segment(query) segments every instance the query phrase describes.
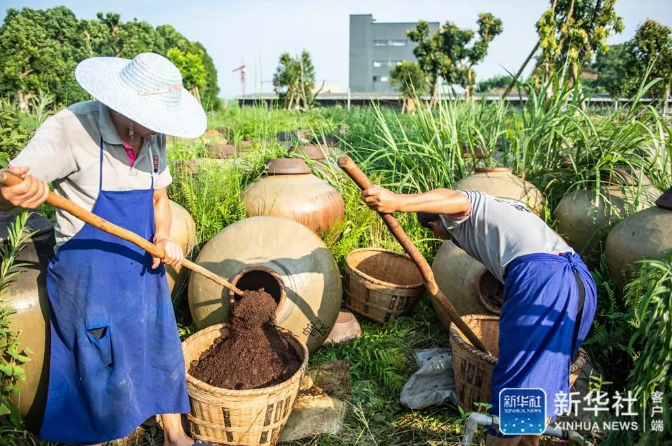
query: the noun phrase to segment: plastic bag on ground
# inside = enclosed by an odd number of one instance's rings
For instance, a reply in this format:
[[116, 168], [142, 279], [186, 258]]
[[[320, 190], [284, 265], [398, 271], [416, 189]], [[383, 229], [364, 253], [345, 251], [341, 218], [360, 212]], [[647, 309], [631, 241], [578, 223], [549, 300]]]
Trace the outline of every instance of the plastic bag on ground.
[[413, 353], [420, 369], [409, 378], [401, 393], [400, 400], [402, 405], [415, 410], [443, 404], [450, 402], [457, 406], [458, 402], [452, 365], [452, 357], [449, 349], [435, 348], [437, 349], [419, 350]]

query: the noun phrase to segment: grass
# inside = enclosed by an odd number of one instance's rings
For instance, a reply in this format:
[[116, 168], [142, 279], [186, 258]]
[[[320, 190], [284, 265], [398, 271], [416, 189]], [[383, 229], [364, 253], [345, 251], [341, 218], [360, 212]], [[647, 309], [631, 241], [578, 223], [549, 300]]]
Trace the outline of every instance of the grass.
[[[374, 182], [398, 192], [417, 192], [439, 187], [454, 187], [455, 183], [470, 174], [477, 163], [506, 165], [541, 189], [547, 197], [544, 219], [553, 226], [552, 211], [563, 196], [577, 188], [587, 188], [602, 198], [601, 187], [609, 176], [616, 178], [615, 167], [624, 166], [644, 172], [661, 192], [672, 185], [672, 148], [668, 138], [669, 124], [653, 107], [636, 104], [621, 110], [583, 111], [569, 89], [559, 89], [551, 100], [528, 91], [531, 99], [518, 110], [500, 102], [488, 105], [477, 101], [443, 102], [433, 111], [421, 104], [415, 114], [401, 114], [377, 106], [347, 111], [337, 108], [317, 109], [302, 113], [256, 107], [228, 108], [209, 116], [209, 129], [217, 130], [234, 145], [251, 139], [252, 150], [234, 161], [209, 160], [205, 146], [207, 137], [189, 141], [170, 139], [169, 155], [174, 181], [169, 190], [169, 197], [185, 207], [196, 220], [199, 248], [227, 225], [245, 218], [244, 189], [261, 175], [268, 158], [286, 156], [286, 147], [277, 142], [276, 133], [300, 129], [309, 130], [312, 136], [334, 135], [339, 141], [339, 147], [355, 159]], [[412, 412], [399, 404], [399, 392], [416, 368], [412, 354], [414, 349], [447, 346], [447, 332], [436, 320], [427, 295], [410, 314], [385, 327], [362, 320], [363, 336], [350, 344], [323, 347], [311, 357], [312, 363], [340, 358], [351, 363], [352, 397], [343, 434], [295, 442], [291, 445], [458, 445], [463, 425], [454, 422], [462, 416], [456, 407], [448, 406]], [[313, 171], [333, 186], [345, 199], [346, 220], [323, 238], [342, 270], [346, 253], [360, 247], [380, 247], [402, 251], [381, 220], [362, 203], [359, 189], [337, 168]], [[594, 272], [601, 293], [593, 338], [587, 343], [591, 356], [606, 363], [633, 367], [627, 346], [631, 332], [622, 329], [630, 314], [614, 294], [605, 265]], [[399, 221], [430, 263], [441, 243], [420, 227], [413, 215], [398, 215]], [[39, 444], [33, 437], [0, 422], [0, 445]], [[175, 301], [181, 337], [189, 336], [193, 331], [184, 295]], [[49, 113], [45, 105], [38, 116], [22, 118], [25, 126], [31, 130]], [[479, 147], [487, 149], [493, 156], [481, 161], [463, 157], [463, 150], [473, 155]], [[155, 429], [145, 433], [141, 445], [160, 444], [160, 433]], [[186, 161], [200, 159], [198, 175], [188, 172]]]

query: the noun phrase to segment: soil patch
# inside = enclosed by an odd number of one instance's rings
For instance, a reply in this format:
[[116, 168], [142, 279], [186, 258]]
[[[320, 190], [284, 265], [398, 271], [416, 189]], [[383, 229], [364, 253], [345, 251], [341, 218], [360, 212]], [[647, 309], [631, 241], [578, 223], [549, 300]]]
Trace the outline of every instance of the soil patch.
[[246, 291], [244, 296], [233, 305], [231, 321], [231, 335], [224, 339], [220, 337], [199, 359], [191, 363], [189, 373], [196, 378], [216, 387], [237, 390], [255, 389], [275, 385], [287, 380], [300, 368], [302, 361], [298, 354], [277, 329], [275, 322], [275, 312], [277, 304], [271, 295], [261, 289], [257, 291]]

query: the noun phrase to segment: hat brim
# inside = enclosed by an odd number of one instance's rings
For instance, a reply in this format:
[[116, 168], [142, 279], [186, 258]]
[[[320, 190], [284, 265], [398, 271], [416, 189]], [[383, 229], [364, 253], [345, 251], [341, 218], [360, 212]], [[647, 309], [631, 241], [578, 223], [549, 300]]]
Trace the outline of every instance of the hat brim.
[[124, 82], [120, 75], [121, 70], [131, 61], [128, 59], [112, 57], [95, 57], [84, 60], [77, 65], [75, 72], [76, 79], [82, 88], [99, 101], [110, 108], [152, 131], [172, 136], [187, 138], [196, 138], [204, 134], [207, 127], [207, 119], [201, 104], [183, 87], [181, 91], [180, 106], [171, 110], [154, 95], [141, 96]]

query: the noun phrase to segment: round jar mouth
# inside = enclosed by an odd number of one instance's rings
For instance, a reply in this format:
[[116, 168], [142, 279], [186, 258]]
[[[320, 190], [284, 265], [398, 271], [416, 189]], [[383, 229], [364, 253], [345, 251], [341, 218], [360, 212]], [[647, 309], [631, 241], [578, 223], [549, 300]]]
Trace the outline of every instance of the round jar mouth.
[[293, 175], [310, 174], [312, 173], [309, 166], [304, 160], [297, 158], [275, 158], [268, 161], [266, 165], [268, 176], [285, 175]]
[[485, 269], [476, 282], [476, 290], [478, 298], [482, 305], [491, 313], [499, 315], [503, 304], [504, 291], [504, 287], [494, 275]]
[[[278, 274], [270, 268], [261, 265], [257, 266], [252, 266], [243, 270], [231, 279], [231, 284], [243, 291], [256, 291], [262, 288], [273, 297], [277, 304], [276, 315], [280, 314], [286, 299], [286, 292], [284, 284], [282, 280]], [[232, 291], [228, 291], [229, 301], [233, 302], [241, 298]]]

